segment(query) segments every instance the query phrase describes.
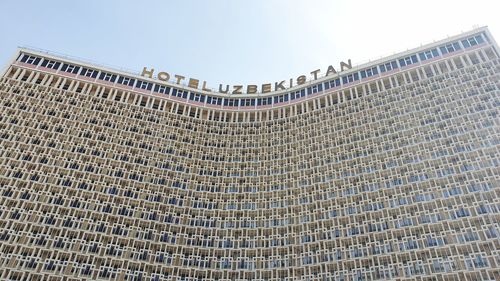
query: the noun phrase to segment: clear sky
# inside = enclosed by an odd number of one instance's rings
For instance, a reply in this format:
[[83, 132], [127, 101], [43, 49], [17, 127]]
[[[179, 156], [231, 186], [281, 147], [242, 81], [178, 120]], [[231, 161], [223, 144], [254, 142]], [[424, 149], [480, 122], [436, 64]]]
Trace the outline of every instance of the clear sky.
[[134, 1], [118, 0], [114, 1], [94, 0], [77, 1], [61, 0], [0, 0], [0, 24], [2, 31], [0, 50], [0, 63], [3, 67], [9, 62], [18, 46], [30, 46], [81, 58], [86, 60], [140, 72], [144, 66], [206, 81], [210, 87], [217, 88], [219, 84], [259, 84], [293, 78], [319, 68], [324, 73], [330, 64], [338, 69], [340, 61], [351, 59], [354, 65], [372, 60], [466, 31], [474, 27], [487, 25], [496, 39], [500, 41], [500, 0], [453, 1], [425, 0], [414, 1], [394, 0], [361, 1], [311, 0], [296, 1], [288, 0], [216, 0]]

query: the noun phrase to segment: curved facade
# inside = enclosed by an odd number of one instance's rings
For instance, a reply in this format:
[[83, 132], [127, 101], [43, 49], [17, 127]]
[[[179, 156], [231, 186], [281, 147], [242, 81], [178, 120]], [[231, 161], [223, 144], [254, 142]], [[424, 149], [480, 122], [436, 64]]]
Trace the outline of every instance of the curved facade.
[[497, 47], [487, 29], [481, 28], [275, 94], [236, 97], [204, 92], [28, 50], [20, 50], [0, 82], [0, 170], [0, 279], [17, 280], [462, 280], [500, 280], [500, 252], [500, 61]]

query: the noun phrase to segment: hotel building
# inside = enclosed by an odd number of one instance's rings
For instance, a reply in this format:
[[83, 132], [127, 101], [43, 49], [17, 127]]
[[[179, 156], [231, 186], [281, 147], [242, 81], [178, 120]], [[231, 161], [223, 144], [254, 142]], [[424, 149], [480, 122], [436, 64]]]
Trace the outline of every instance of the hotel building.
[[233, 95], [201, 90], [28, 49], [19, 49], [0, 79], [0, 280], [393, 280], [500, 280], [500, 50], [487, 28], [483, 27], [277, 92]]

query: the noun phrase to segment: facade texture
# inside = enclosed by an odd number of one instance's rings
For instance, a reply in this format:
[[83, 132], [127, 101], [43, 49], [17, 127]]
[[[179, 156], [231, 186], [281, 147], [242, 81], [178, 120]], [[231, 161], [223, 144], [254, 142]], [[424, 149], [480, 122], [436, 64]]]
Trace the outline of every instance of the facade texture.
[[205, 92], [21, 48], [0, 80], [0, 280], [426, 280], [500, 280], [500, 60], [497, 46], [486, 28], [482, 28], [311, 82], [280, 93], [234, 96]]

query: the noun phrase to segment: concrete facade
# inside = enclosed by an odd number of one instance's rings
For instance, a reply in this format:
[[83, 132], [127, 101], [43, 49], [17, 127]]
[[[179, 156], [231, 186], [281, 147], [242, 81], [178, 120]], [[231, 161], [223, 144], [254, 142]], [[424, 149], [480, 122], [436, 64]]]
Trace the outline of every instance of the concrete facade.
[[361, 66], [284, 91], [267, 94], [233, 96], [203, 92], [32, 50], [20, 49], [0, 81], [0, 280], [439, 280], [500, 280], [500, 63], [498, 47], [486, 28], [481, 28]]

